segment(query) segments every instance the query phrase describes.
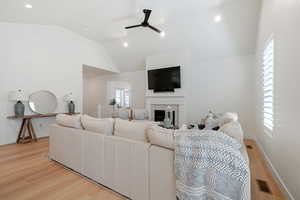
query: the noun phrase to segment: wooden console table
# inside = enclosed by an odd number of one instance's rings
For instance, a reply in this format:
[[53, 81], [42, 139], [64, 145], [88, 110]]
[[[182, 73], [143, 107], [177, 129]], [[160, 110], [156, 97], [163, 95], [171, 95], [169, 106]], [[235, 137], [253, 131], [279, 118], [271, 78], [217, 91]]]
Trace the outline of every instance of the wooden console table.
[[[35, 141], [36, 143], [37, 139], [31, 120], [37, 118], [42, 118], [57, 117], [55, 116], [61, 113], [53, 113], [51, 114], [47, 114], [43, 115], [39, 114], [31, 115], [19, 116], [21, 117], [15, 116], [10, 116], [6, 118], [11, 119], [13, 119], [18, 120], [18, 119], [22, 120], [22, 122], [18, 135], [16, 142], [18, 144], [22, 143], [26, 143], [34, 141]], [[28, 133], [28, 136], [26, 136], [26, 129]], [[76, 113], [74, 114], [79, 114], [77, 113]]]

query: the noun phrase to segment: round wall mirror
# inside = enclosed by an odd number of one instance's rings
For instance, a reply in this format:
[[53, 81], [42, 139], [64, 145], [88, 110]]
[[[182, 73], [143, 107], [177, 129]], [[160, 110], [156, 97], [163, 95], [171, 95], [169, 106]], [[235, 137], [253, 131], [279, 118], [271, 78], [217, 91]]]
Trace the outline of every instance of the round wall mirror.
[[57, 106], [57, 99], [55, 95], [52, 92], [44, 90], [43, 90], [32, 93], [29, 97], [29, 106], [32, 111], [39, 114], [48, 114], [52, 113], [56, 110]]

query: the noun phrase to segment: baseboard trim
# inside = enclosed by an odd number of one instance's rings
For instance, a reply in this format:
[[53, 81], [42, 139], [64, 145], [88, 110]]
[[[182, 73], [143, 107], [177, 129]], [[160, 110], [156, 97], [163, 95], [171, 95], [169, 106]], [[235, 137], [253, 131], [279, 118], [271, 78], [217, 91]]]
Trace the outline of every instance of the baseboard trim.
[[41, 136], [43, 137], [39, 137], [36, 139], [49, 139], [49, 136]]
[[262, 153], [264, 158], [267, 162], [267, 164], [272, 173], [275, 178], [277, 182], [280, 186], [282, 190], [285, 194], [290, 200], [296, 200], [293, 196], [289, 191], [287, 187], [284, 182], [280, 176], [278, 172], [272, 163], [270, 159], [266, 153], [263, 147], [260, 142], [256, 139], [255, 138], [256, 143], [257, 143], [259, 148]]
[[[18, 144], [15, 142], [11, 142], [13, 143], [1, 144], [0, 145], [0, 146], [13, 145]], [[49, 136], [43, 136], [41, 137], [36, 138], [39, 140], [48, 139], [49, 139]], [[29, 143], [24, 143], [27, 144]]]

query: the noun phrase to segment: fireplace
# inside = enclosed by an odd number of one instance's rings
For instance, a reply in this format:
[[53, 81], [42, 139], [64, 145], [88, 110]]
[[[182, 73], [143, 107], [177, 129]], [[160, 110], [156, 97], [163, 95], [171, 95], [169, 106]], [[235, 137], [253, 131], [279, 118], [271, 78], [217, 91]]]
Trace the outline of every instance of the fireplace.
[[[165, 118], [166, 112], [166, 110], [154, 110], [154, 121], [157, 122], [163, 122]], [[174, 109], [172, 112], [171, 110], [170, 116], [168, 116], [171, 120], [172, 121], [172, 125], [176, 126], [177, 125], [176, 122], [176, 113]]]
[[150, 119], [155, 121], [158, 122], [163, 122], [165, 118], [165, 116], [168, 110], [170, 112], [170, 116], [169, 117], [171, 121], [174, 126], [179, 126], [178, 120], [178, 116], [179, 112], [178, 105], [172, 105], [156, 104], [152, 104], [151, 107], [150, 115]]
[[185, 100], [184, 96], [177, 97], [175, 96], [161, 96], [157, 95], [159, 96], [150, 96], [146, 97], [146, 108], [149, 114], [149, 119], [153, 121], [162, 121], [166, 118], [165, 117], [166, 110], [171, 111], [171, 115], [170, 119], [171, 119], [173, 125], [177, 127], [181, 127], [185, 122], [186, 124], [186, 117]]

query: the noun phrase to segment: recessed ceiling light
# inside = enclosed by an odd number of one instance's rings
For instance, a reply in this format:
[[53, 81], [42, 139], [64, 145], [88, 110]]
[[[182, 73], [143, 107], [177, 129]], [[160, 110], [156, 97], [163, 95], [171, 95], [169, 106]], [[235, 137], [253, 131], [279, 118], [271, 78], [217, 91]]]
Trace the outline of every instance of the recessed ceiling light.
[[221, 15], [217, 15], [214, 17], [214, 21], [217, 23], [222, 21], [222, 16]]
[[126, 49], [128, 47], [128, 43], [126, 42], [124, 42], [123, 45]]
[[25, 4], [24, 7], [27, 8], [31, 8], [34, 7], [30, 4]]
[[163, 30], [160, 34], [161, 37], [165, 37], [165, 32]]

